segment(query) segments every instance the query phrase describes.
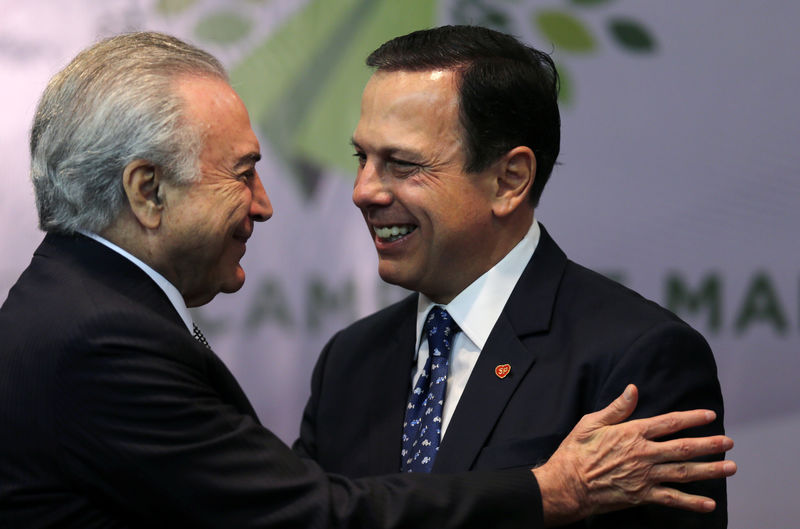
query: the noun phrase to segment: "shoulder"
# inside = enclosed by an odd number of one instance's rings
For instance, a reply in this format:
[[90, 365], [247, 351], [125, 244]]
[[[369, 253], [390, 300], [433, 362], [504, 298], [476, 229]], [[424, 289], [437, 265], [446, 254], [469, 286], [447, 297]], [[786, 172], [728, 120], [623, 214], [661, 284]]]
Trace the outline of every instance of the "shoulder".
[[627, 287], [573, 262], [568, 262], [560, 288], [553, 319], [553, 330], [560, 335], [568, 336], [582, 345], [582, 350], [596, 360], [605, 359], [624, 371], [619, 365], [648, 365], [648, 369], [673, 372], [677, 368], [693, 367], [712, 377], [716, 377], [716, 367], [709, 344], [701, 334], [670, 311]]
[[379, 344], [381, 351], [407, 347], [409, 352], [413, 346], [415, 335], [417, 294], [413, 293], [402, 300], [372, 314], [360, 319], [333, 335], [322, 350], [317, 363], [318, 367], [328, 364], [333, 364], [339, 367], [359, 365]]
[[646, 298], [637, 292], [613, 280], [574, 262], [568, 261], [559, 287], [558, 306], [565, 310], [570, 310], [583, 316], [581, 317], [632, 323], [636, 322], [647, 323], [670, 322], [689, 327], [674, 314], [654, 301]]
[[340, 339], [348, 339], [357, 338], [361, 340], [385, 340], [387, 336], [397, 333], [399, 328], [410, 323], [415, 326], [418, 294], [413, 293], [405, 298], [387, 307], [358, 320], [337, 333], [336, 337]]
[[560, 346], [552, 348], [552, 354], [560, 358], [568, 349], [580, 358], [596, 362], [605, 359], [612, 362], [628, 351], [661, 351], [665, 348], [681, 347], [693, 352], [700, 350], [708, 351], [708, 345], [700, 334], [670, 311], [636, 292], [598, 273], [566, 259], [558, 276], [550, 279], [552, 297], [537, 296], [538, 291], [533, 289], [517, 292], [509, 310], [509, 315], [520, 335], [535, 337], [542, 336]]
[[175, 335], [188, 334], [163, 291], [143, 272], [134, 265], [116, 254], [85, 238], [48, 235], [34, 255], [30, 265], [22, 274], [0, 310], [0, 336], [6, 345], [5, 358], [35, 356], [43, 363], [108, 346], [132, 347], [135, 343], [163, 341]]

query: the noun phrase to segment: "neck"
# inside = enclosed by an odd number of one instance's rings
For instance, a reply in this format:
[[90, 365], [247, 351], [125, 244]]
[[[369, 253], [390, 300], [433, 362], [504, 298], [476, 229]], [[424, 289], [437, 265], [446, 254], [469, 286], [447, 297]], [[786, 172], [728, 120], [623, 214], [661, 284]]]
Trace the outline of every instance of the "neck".
[[114, 222], [97, 234], [130, 253], [148, 265], [177, 287], [178, 284], [167, 268], [161, 265], [158, 250], [162, 245], [157, 243], [153, 234], [148, 231], [135, 221], [135, 218], [125, 218], [125, 214], [121, 214]]
[[534, 217], [532, 208], [528, 208], [526, 214], [517, 215], [514, 219], [508, 218], [496, 220], [498, 229], [494, 233], [486, 247], [478, 251], [478, 256], [471, 262], [475, 263], [470, 274], [462, 278], [461, 282], [456, 285], [449, 285], [448, 291], [430, 292], [421, 292], [435, 303], [445, 305], [449, 303], [476, 280], [495, 266], [513, 250], [527, 234], [531, 227]]

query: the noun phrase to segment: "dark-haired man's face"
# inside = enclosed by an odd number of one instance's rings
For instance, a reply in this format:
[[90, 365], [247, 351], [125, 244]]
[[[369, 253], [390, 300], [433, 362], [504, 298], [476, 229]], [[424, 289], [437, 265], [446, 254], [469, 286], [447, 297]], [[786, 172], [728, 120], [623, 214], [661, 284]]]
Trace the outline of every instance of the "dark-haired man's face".
[[371, 77], [363, 92], [361, 114], [353, 139], [359, 166], [353, 193], [354, 203], [361, 209], [378, 253], [380, 275], [385, 281], [424, 293], [437, 302], [446, 303], [489, 268], [498, 258], [493, 255], [491, 198], [497, 190], [491, 167], [484, 172], [469, 174], [464, 172], [465, 153], [458, 113], [458, 97], [454, 73], [450, 71], [398, 72], [378, 72]]

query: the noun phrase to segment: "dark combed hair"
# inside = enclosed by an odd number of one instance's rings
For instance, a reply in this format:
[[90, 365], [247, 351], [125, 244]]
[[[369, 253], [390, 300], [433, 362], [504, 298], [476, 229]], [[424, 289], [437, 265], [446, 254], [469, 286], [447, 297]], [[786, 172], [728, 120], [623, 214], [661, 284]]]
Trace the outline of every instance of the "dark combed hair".
[[560, 145], [560, 118], [557, 102], [559, 79], [554, 63], [549, 55], [523, 44], [512, 36], [479, 26], [445, 26], [415, 32], [389, 40], [371, 53], [366, 60], [367, 65], [379, 71], [420, 71], [443, 69], [456, 71], [458, 80], [460, 118], [465, 134], [467, 172], [483, 171], [515, 146], [527, 146], [535, 153], [537, 165], [535, 178], [530, 195], [532, 203], [536, 206], [558, 156]]

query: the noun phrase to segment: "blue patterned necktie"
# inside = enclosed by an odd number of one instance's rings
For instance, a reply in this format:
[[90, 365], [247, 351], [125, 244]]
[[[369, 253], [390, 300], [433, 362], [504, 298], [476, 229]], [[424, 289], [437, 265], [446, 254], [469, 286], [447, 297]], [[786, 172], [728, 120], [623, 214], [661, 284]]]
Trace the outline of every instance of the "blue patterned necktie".
[[459, 330], [457, 325], [443, 308], [436, 306], [428, 314], [424, 328], [427, 335], [429, 355], [422, 372], [410, 397], [405, 416], [401, 457], [401, 472], [430, 472], [438, 449], [441, 435], [442, 412], [447, 379], [449, 358], [452, 341]]

